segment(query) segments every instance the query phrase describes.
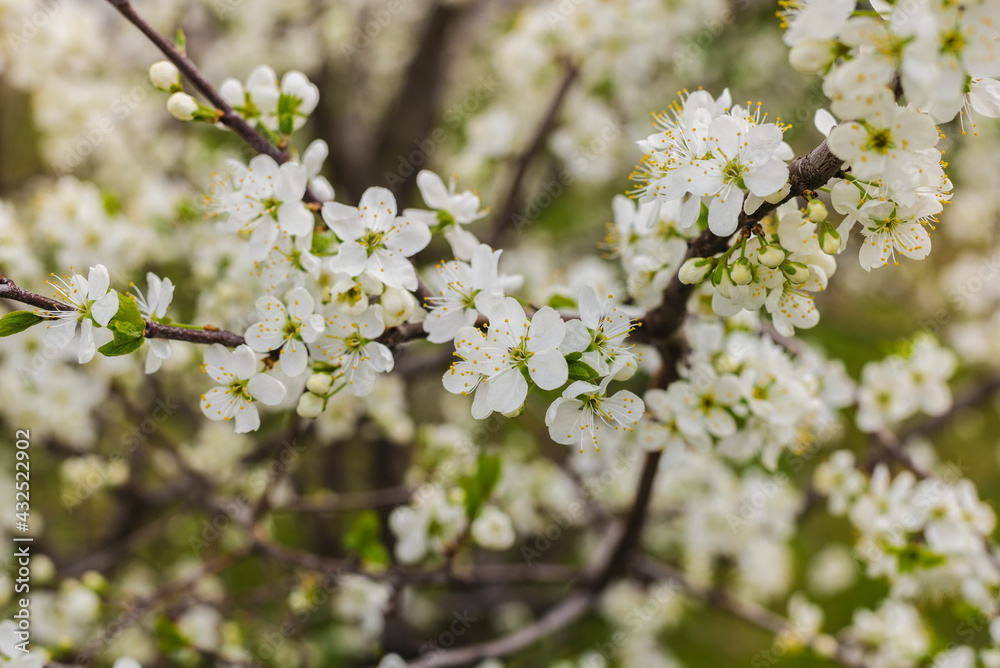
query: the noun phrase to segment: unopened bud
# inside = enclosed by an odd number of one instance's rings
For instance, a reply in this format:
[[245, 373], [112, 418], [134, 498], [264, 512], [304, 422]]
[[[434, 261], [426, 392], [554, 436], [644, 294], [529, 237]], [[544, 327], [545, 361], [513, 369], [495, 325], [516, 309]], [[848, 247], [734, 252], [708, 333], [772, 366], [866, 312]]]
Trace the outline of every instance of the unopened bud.
[[799, 284], [804, 283], [810, 278], [810, 272], [807, 266], [799, 262], [787, 261], [780, 265], [780, 269], [789, 282]]
[[827, 209], [822, 201], [817, 199], [813, 199], [808, 202], [806, 214], [810, 221], [816, 223], [820, 223], [826, 220], [828, 216], [828, 212]]
[[772, 269], [780, 266], [785, 259], [785, 254], [783, 250], [778, 247], [773, 245], [769, 245], [759, 252], [759, 259], [760, 263]]
[[827, 254], [832, 255], [837, 253], [841, 247], [841, 238], [839, 234], [830, 223], [825, 222], [821, 224], [819, 235], [819, 244], [822, 251]]
[[296, 411], [298, 415], [304, 418], [315, 418], [322, 414], [323, 410], [324, 398], [310, 392], [305, 392], [300, 397]]
[[307, 382], [306, 387], [308, 391], [318, 395], [324, 396], [329, 393], [333, 382], [333, 377], [327, 373], [316, 373], [311, 376]]
[[182, 92], [176, 92], [169, 97], [167, 104], [167, 108], [170, 114], [179, 120], [184, 121], [192, 121], [199, 108], [199, 103], [191, 96]]
[[737, 285], [746, 285], [753, 281], [753, 268], [750, 259], [742, 256], [735, 262], [730, 271], [732, 281]]
[[172, 62], [165, 60], [157, 62], [150, 66], [149, 71], [149, 76], [153, 84], [158, 88], [165, 91], [172, 92], [180, 90], [180, 74], [178, 69]]
[[409, 320], [419, 306], [416, 299], [410, 292], [397, 288], [387, 287], [381, 297], [380, 303], [383, 308], [385, 326], [390, 327], [397, 326]]
[[712, 270], [714, 259], [708, 258], [693, 257], [684, 262], [678, 273], [678, 278], [682, 284], [696, 284], [702, 282]]

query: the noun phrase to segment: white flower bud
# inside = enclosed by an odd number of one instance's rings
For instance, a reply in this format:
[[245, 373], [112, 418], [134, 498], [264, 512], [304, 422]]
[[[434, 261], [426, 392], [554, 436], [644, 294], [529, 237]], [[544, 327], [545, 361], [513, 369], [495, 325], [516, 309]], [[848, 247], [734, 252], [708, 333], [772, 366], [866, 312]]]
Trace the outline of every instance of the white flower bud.
[[172, 62], [165, 60], [157, 62], [150, 66], [149, 71], [149, 76], [153, 84], [158, 88], [165, 91], [172, 91], [176, 86], [180, 86], [180, 74], [178, 69]]
[[817, 199], [813, 199], [808, 202], [807, 209], [807, 216], [810, 221], [816, 223], [820, 223], [826, 220], [828, 216], [828, 211], [823, 202]]
[[814, 74], [823, 70], [833, 62], [835, 53], [835, 43], [831, 40], [806, 40], [793, 46], [790, 51], [789, 60], [793, 68], [800, 72], [807, 74]]
[[620, 381], [624, 381], [629, 379], [636, 373], [638, 366], [636, 358], [633, 357], [628, 359], [625, 365], [621, 367], [615, 375], [613, 380]]
[[841, 247], [841, 238], [839, 234], [828, 222], [824, 222], [820, 228], [819, 239], [819, 244], [822, 251], [827, 254], [832, 255], [838, 253]]
[[416, 298], [409, 292], [400, 288], [387, 287], [380, 300], [384, 313], [384, 321], [387, 328], [397, 326], [409, 320], [414, 314], [418, 306]]
[[301, 395], [296, 410], [298, 415], [304, 418], [316, 418], [322, 414], [324, 399], [310, 392], [306, 392]]
[[752, 265], [748, 257], [742, 257], [735, 262], [730, 271], [732, 281], [737, 285], [748, 285], [753, 279], [753, 272]]
[[705, 258], [694, 257], [687, 260], [681, 267], [678, 273], [678, 278], [682, 284], [696, 284], [702, 282], [708, 275], [711, 271], [713, 266], [713, 259]]
[[308, 391], [321, 396], [328, 394], [331, 388], [333, 381], [333, 377], [327, 373], [316, 373], [311, 376], [307, 382], [306, 387]]
[[169, 97], [167, 104], [167, 108], [170, 114], [179, 120], [184, 121], [191, 121], [199, 108], [197, 101], [191, 96], [182, 92], [176, 92]]
[[798, 262], [787, 261], [782, 264], [780, 268], [783, 274], [785, 275], [789, 282], [799, 284], [804, 283], [810, 278], [810, 272], [807, 266]]
[[785, 254], [783, 250], [773, 245], [769, 245], [760, 251], [758, 259], [762, 265], [773, 269], [781, 265], [785, 258]]

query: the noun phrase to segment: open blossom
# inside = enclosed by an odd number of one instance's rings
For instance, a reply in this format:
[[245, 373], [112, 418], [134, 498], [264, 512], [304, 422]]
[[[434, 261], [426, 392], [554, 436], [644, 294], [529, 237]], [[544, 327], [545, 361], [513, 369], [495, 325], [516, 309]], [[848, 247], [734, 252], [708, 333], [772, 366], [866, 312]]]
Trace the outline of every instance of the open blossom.
[[[158, 321], [164, 318], [173, 297], [174, 289], [172, 282], [169, 278], [162, 279], [150, 271], [147, 275], [147, 295], [143, 295], [134, 285], [130, 286], [136, 291], [136, 303], [142, 316], [149, 320]], [[145, 364], [145, 373], [149, 374], [154, 373], [160, 368], [162, 361], [170, 358], [172, 354], [172, 347], [169, 339], [153, 338], [148, 340], [149, 350]]]
[[383, 188], [374, 187], [365, 191], [357, 208], [334, 202], [325, 202], [322, 209], [323, 219], [342, 241], [336, 255], [331, 258], [330, 269], [354, 277], [365, 272], [388, 286], [414, 291], [418, 284], [414, 267], [408, 258], [427, 246], [432, 237], [426, 223], [406, 217], [397, 217], [396, 201], [391, 192]]
[[261, 424], [256, 402], [274, 406], [283, 399], [286, 391], [285, 387], [279, 380], [259, 372], [257, 356], [248, 345], [242, 345], [231, 351], [220, 344], [212, 344], [206, 348], [202, 370], [221, 385], [202, 395], [201, 408], [204, 415], [214, 421], [235, 420], [236, 433], [244, 433], [257, 430]]
[[119, 303], [118, 292], [109, 289], [110, 277], [105, 266], [100, 264], [90, 268], [88, 279], [77, 273], [64, 280], [52, 275], [60, 284], [48, 283], [55, 289], [57, 299], [73, 306], [75, 310], [36, 310], [36, 313], [49, 319], [43, 337], [46, 344], [61, 348], [72, 340], [76, 325], [80, 322], [80, 336], [78, 354], [78, 361], [82, 364], [90, 361], [96, 352], [93, 328], [95, 324], [105, 328], [118, 311]]
[[376, 304], [356, 315], [340, 311], [333, 307], [328, 307], [326, 315], [326, 328], [315, 344], [321, 360], [338, 368], [337, 378], [343, 378], [349, 391], [356, 396], [365, 396], [371, 393], [378, 373], [391, 371], [394, 364], [393, 355], [386, 346], [374, 340], [385, 331], [382, 307]]
[[740, 213], [744, 208], [744, 188], [761, 199], [781, 190], [788, 181], [788, 168], [784, 160], [791, 157], [785, 150], [782, 128], [772, 123], [758, 124], [752, 119], [725, 115], [713, 120], [708, 129], [710, 157], [698, 161], [685, 171], [691, 180], [689, 191], [699, 196], [710, 197], [708, 224], [713, 233], [719, 236], [728, 236], [736, 230]]
[[[319, 89], [301, 72], [293, 70], [285, 73], [280, 81], [272, 68], [264, 65], [256, 68], [249, 76], [245, 86], [236, 79], [230, 78], [222, 82], [219, 91], [223, 98], [247, 119], [258, 120], [272, 131], [290, 132], [299, 129], [315, 109], [319, 100]], [[286, 101], [281, 103], [283, 96]]]
[[302, 200], [305, 193], [307, 176], [305, 168], [298, 163], [287, 162], [279, 166], [269, 155], [258, 155], [251, 160], [248, 166], [232, 159], [228, 163], [229, 175], [217, 184], [212, 196], [212, 208], [215, 214], [226, 213], [238, 231], [250, 232], [249, 258], [256, 261], [263, 260], [273, 248], [281, 232], [293, 235], [307, 235], [313, 230], [314, 216]]
[[245, 333], [246, 344], [256, 351], [262, 353], [280, 349], [281, 370], [290, 377], [297, 377], [305, 371], [308, 361], [308, 352], [306, 344], [314, 342], [324, 329], [324, 320], [322, 315], [313, 312], [315, 303], [311, 294], [303, 288], [295, 288], [289, 292], [287, 299], [288, 307], [274, 297], [266, 296], [257, 301], [257, 311], [263, 321], [250, 326]]
[[468, 261], [479, 244], [475, 236], [462, 227], [485, 216], [488, 212], [480, 209], [480, 197], [471, 190], [457, 192], [456, 179], [452, 177], [447, 188], [441, 178], [436, 174], [428, 170], [422, 170], [417, 176], [417, 185], [425, 203], [433, 212], [423, 212], [419, 210], [407, 210], [404, 214], [424, 215], [425, 222], [430, 225], [440, 224], [455, 256], [459, 259]]
[[919, 169], [915, 165], [916, 153], [934, 147], [938, 139], [938, 134], [931, 117], [912, 109], [900, 107], [890, 99], [874, 108], [860, 120], [841, 124], [830, 131], [828, 142], [831, 151], [838, 157], [849, 163], [853, 176], [863, 180], [881, 180], [900, 201], [912, 203], [914, 189], [918, 182]]
[[581, 360], [593, 368], [602, 376], [609, 374], [614, 367], [620, 372], [638, 357], [632, 350], [632, 346], [625, 344], [627, 337], [633, 329], [633, 321], [631, 316], [623, 306], [615, 301], [612, 294], [599, 299], [594, 288], [587, 286], [581, 290], [579, 302], [580, 319], [567, 322], [567, 333], [562, 349], [582, 353]]
[[453, 339], [461, 328], [474, 324], [479, 314], [492, 302], [503, 297], [497, 266], [501, 251], [493, 251], [488, 245], [482, 244], [477, 247], [468, 263], [459, 260], [443, 263], [438, 266], [439, 282], [437, 295], [426, 300], [429, 311], [423, 327], [428, 333], [428, 340], [434, 343], [442, 343]]
[[546, 413], [545, 422], [551, 437], [556, 442], [569, 445], [579, 445], [583, 453], [583, 443], [592, 443], [599, 450], [602, 443], [634, 430], [645, 410], [643, 400], [630, 391], [621, 390], [612, 396], [607, 396], [607, 388], [614, 375], [608, 374], [599, 386], [585, 381], [575, 381], [568, 386], [561, 396], [552, 403]]
[[782, 3], [783, 10], [779, 13], [783, 20], [783, 27], [787, 28], [783, 36], [784, 43], [791, 46], [808, 41], [824, 41], [831, 40], [837, 36], [855, 9], [856, 0], [787, 0]]
[[540, 389], [556, 389], [567, 381], [568, 367], [565, 359], [558, 349], [565, 335], [566, 325], [558, 313], [550, 307], [540, 308], [529, 321], [521, 305], [514, 298], [508, 297], [491, 305], [486, 313], [491, 323], [486, 334], [472, 327], [462, 328], [456, 338], [456, 354], [460, 358], [444, 376], [445, 389], [456, 394], [468, 394], [476, 390], [476, 399], [473, 405], [473, 415], [481, 420], [492, 412], [510, 413], [522, 406], [529, 388], [525, 373]]

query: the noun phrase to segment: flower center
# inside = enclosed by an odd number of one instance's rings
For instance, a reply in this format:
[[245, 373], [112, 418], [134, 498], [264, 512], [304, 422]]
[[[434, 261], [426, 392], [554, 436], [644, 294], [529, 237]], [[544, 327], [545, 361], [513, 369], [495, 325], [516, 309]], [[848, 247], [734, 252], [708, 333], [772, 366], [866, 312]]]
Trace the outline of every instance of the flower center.
[[358, 241], [365, 249], [369, 257], [376, 251], [385, 248], [385, 241], [386, 233], [378, 230], [370, 230]]
[[895, 145], [892, 141], [891, 134], [888, 129], [881, 129], [879, 130], [870, 130], [869, 135], [869, 139], [864, 148], [867, 150], [882, 154], [895, 147]]

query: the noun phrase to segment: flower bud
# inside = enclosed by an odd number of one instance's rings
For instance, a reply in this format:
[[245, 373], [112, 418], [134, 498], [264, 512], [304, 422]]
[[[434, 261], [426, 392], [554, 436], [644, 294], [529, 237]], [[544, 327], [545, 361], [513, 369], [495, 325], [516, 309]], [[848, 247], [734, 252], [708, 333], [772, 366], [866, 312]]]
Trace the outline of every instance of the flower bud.
[[384, 312], [384, 320], [386, 327], [393, 327], [409, 320], [419, 306], [415, 297], [409, 292], [400, 288], [387, 287], [381, 297], [380, 303]]
[[828, 216], [828, 212], [827, 209], [822, 201], [818, 199], [813, 199], [808, 202], [806, 215], [810, 221], [816, 223], [820, 223], [826, 220]]
[[785, 254], [783, 250], [776, 246], [772, 245], [768, 245], [761, 250], [758, 258], [761, 264], [773, 269], [781, 265], [785, 258]]
[[150, 66], [149, 71], [149, 76], [153, 84], [158, 88], [165, 91], [172, 92], [180, 89], [180, 74], [178, 69], [172, 62], [165, 60], [157, 62]]
[[308, 391], [318, 395], [324, 396], [328, 394], [332, 386], [333, 378], [329, 373], [316, 373], [311, 376], [307, 382], [306, 387]]
[[193, 97], [183, 92], [176, 92], [169, 97], [167, 104], [168, 112], [180, 121], [189, 121], [193, 119], [195, 114], [199, 109], [199, 105]]
[[787, 261], [780, 265], [780, 269], [789, 282], [799, 284], [805, 283], [810, 278], [810, 272], [807, 266], [799, 262]]
[[619, 381], [625, 381], [632, 377], [636, 372], [638, 368], [636, 357], [632, 357], [627, 360], [625, 365], [620, 368], [614, 376], [614, 380]]
[[301, 394], [296, 411], [298, 415], [304, 418], [316, 418], [323, 413], [324, 405], [324, 398], [310, 392]]
[[682, 284], [696, 284], [702, 282], [712, 270], [714, 259], [708, 258], [693, 257], [685, 261], [678, 273], [678, 278]]
[[814, 74], [823, 70], [833, 62], [835, 54], [835, 43], [831, 40], [806, 40], [793, 46], [790, 51], [789, 60], [793, 68], [800, 72], [807, 74]]
[[750, 259], [742, 256], [735, 262], [730, 271], [732, 281], [737, 285], [746, 285], [753, 281], [753, 268]]
[[821, 225], [818, 239], [821, 250], [825, 253], [831, 255], [835, 254], [841, 249], [841, 237], [829, 222], [823, 222]]

